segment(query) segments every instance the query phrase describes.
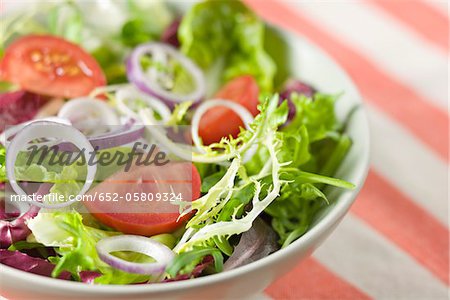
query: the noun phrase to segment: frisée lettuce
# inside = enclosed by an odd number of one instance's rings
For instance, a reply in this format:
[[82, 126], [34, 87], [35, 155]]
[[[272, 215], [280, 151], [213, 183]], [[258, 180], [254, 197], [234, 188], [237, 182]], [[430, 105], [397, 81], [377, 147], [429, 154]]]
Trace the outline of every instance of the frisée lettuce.
[[[289, 125], [279, 128], [287, 121], [288, 107], [286, 101], [278, 106], [278, 97], [272, 97], [263, 104], [259, 116], [252, 125], [256, 127], [261, 123], [261, 132], [256, 143], [258, 147], [257, 153], [248, 163], [243, 163], [239, 154], [235, 157], [225, 171], [220, 170], [209, 177], [210, 181], [217, 177], [216, 183], [205, 188], [208, 192], [191, 205], [196, 212], [187, 225], [188, 230], [174, 250], [180, 253], [191, 250], [195, 247], [215, 244], [226, 254], [229, 247], [227, 240], [232, 236], [248, 231], [257, 217], [265, 212], [272, 217], [272, 226], [279, 235], [281, 245], [285, 247], [306, 232], [318, 210], [329, 201], [321, 189], [324, 184], [343, 188], [352, 189], [353, 185], [344, 181], [325, 176], [333, 173], [335, 169], [329, 167], [329, 159], [335, 159], [333, 155], [324, 160], [314, 149], [317, 143], [327, 142], [330, 153], [342, 152], [340, 140], [349, 140], [339, 131], [340, 125], [335, 118], [334, 107], [336, 96], [317, 94], [314, 99], [294, 94], [292, 99], [297, 109], [296, 116]], [[330, 174], [318, 175], [325, 169]], [[247, 134], [244, 130], [239, 138]], [[344, 157], [340, 155], [339, 165]], [[251, 206], [245, 212], [244, 206]]]

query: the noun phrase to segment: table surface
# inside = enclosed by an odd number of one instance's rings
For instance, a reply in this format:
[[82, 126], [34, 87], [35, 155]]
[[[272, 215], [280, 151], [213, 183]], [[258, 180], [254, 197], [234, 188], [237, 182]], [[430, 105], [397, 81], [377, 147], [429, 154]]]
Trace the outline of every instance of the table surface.
[[448, 184], [448, 50], [449, 22], [447, 1], [377, 1], [317, 1], [247, 0], [248, 4], [266, 20], [304, 36], [327, 51], [351, 76], [361, 91], [369, 115], [371, 132], [371, 168], [365, 185], [349, 214], [335, 232], [313, 255], [267, 289], [262, 297], [281, 299], [448, 299], [449, 275]]

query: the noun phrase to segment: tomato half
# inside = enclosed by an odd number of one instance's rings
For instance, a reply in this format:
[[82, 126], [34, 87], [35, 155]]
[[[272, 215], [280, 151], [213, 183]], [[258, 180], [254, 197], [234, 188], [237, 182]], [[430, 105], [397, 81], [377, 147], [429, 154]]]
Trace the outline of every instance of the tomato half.
[[72, 43], [58, 37], [46, 35], [29, 35], [16, 40], [7, 48], [0, 65], [0, 76], [5, 80], [16, 84], [20, 86], [25, 90], [44, 95], [68, 98], [83, 96], [88, 95], [95, 87], [106, 85], [106, 80], [102, 70], [99, 65], [93, 57], [78, 46]]
[[[240, 127], [244, 127], [244, 123], [236, 113], [229, 109], [222, 107], [216, 107], [207, 111], [203, 116], [199, 125], [199, 135], [202, 139], [204, 144], [208, 145], [209, 144], [220, 141], [222, 137], [227, 137], [231, 134], [234, 138], [238, 135]], [[215, 94], [214, 98], [232, 101], [240, 104], [249, 110], [254, 117], [258, 114], [258, 103], [259, 89], [257, 84], [253, 77], [245, 75], [233, 79], [224, 86]]]
[[[180, 197], [176, 200], [192, 201], [200, 197], [200, 191], [201, 181], [199, 173], [193, 164], [188, 162], [171, 162], [163, 166], [146, 166], [138, 167], [127, 172], [121, 172], [110, 177], [92, 189], [87, 195], [93, 196], [93, 200], [83, 202], [93, 216], [103, 223], [123, 233], [147, 236], [172, 232], [181, 227], [192, 214], [185, 215], [178, 221], [180, 207], [171, 203], [171, 193]], [[165, 198], [165, 194], [169, 194], [169, 198]]]

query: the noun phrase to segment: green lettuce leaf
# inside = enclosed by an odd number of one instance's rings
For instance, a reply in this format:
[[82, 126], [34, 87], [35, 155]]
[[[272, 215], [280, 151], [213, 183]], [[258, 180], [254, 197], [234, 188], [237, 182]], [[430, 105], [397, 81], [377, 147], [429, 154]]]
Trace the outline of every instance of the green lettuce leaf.
[[[232, 160], [224, 175], [204, 196], [192, 203], [192, 209], [196, 210], [196, 215], [187, 223], [188, 230], [175, 249], [179, 253], [190, 251], [196, 247], [202, 246], [212, 240], [224, 253], [229, 253], [230, 246], [223, 241], [231, 236], [242, 233], [250, 229], [253, 222], [277, 196], [283, 182], [280, 178], [280, 169], [283, 165], [278, 161], [276, 153], [280, 150], [281, 144], [276, 136], [277, 128], [286, 121], [288, 111], [286, 102], [279, 106], [277, 96], [266, 99], [261, 108], [261, 112], [249, 127], [256, 129], [249, 132], [243, 130], [237, 138], [247, 142], [256, 135], [258, 137], [260, 146], [266, 148], [269, 153], [268, 167], [261, 169], [262, 174], [252, 177], [248, 177], [239, 154]], [[252, 210], [242, 215], [245, 202], [252, 202]], [[271, 179], [270, 187], [261, 180], [267, 175], [263, 172], [267, 172]], [[239, 185], [239, 178], [242, 181]]]
[[[128, 284], [144, 282], [150, 280], [151, 276], [127, 273], [113, 268], [101, 261], [97, 254], [95, 246], [98, 241], [106, 237], [116, 235], [121, 233], [111, 231], [94, 219], [88, 214], [82, 215], [73, 209], [82, 205], [77, 203], [66, 209], [59, 211], [41, 209], [38, 215], [27, 223], [32, 232], [27, 241], [31, 243], [38, 243], [48, 247], [53, 247], [58, 256], [48, 258], [55, 266], [52, 276], [56, 277], [63, 271], [69, 271], [74, 279], [80, 280], [79, 273], [86, 270], [99, 272], [101, 276], [95, 279], [95, 283], [108, 284]], [[38, 165], [36, 161], [37, 157], [28, 166], [26, 155], [19, 153], [18, 164], [15, 169], [17, 177], [21, 180], [53, 183], [50, 192], [59, 196], [63, 195], [66, 200], [69, 196], [78, 194], [84, 182], [86, 170], [85, 166], [79, 166], [74, 163], [68, 166], [49, 166], [48, 158], [44, 159], [43, 163]], [[119, 252], [113, 254], [129, 261], [138, 262], [147, 262], [153, 259], [137, 253], [129, 253]], [[97, 172], [98, 182], [123, 167], [113, 164], [100, 167]], [[161, 242], [173, 247], [175, 243], [171, 235], [161, 235], [155, 237]], [[127, 148], [119, 147], [103, 151], [115, 152], [119, 149], [124, 152], [131, 151]]]
[[[84, 225], [82, 215], [74, 211], [64, 212], [57, 212], [41, 211], [38, 216], [28, 222], [28, 225], [33, 234], [33, 238], [36, 242], [49, 247], [54, 247], [57, 256], [49, 257], [49, 261], [56, 264], [51, 276], [56, 277], [63, 271], [69, 271], [75, 279], [79, 280], [79, 272], [88, 270], [97, 271], [103, 275], [95, 279], [95, 283], [108, 284], [128, 284], [144, 282], [149, 280], [151, 276], [127, 273], [113, 268], [103, 262], [99, 257], [95, 247], [96, 243], [103, 238], [120, 234], [120, 233], [112, 231], [106, 231]], [[118, 252], [113, 254], [129, 261], [140, 262], [148, 262], [152, 260], [149, 257], [135, 253]]]
[[214, 248], [208, 247], [199, 247], [190, 251], [179, 254], [175, 258], [171, 263], [166, 269], [166, 273], [172, 278], [176, 278], [175, 277], [180, 274], [190, 274], [198, 264], [200, 264], [204, 257], [209, 255], [213, 256], [215, 271], [220, 273], [223, 269], [223, 258], [222, 253], [218, 250]]
[[85, 26], [81, 10], [72, 2], [67, 1], [55, 6], [51, 7], [49, 10], [47, 22], [48, 29], [50, 34], [60, 36], [68, 40], [78, 44], [82, 42], [82, 35], [84, 26]]
[[[336, 96], [317, 94], [314, 99], [294, 95], [292, 99], [298, 111], [291, 123], [280, 128], [286, 121], [288, 112], [287, 101], [278, 106], [278, 97], [268, 98], [262, 105], [261, 113], [250, 126], [255, 130], [242, 131], [236, 140], [245, 145], [254, 139], [249, 138], [257, 136], [258, 151], [249, 162], [243, 163], [241, 157], [237, 154], [226, 168], [201, 168], [206, 170], [202, 189], [206, 194], [191, 204], [196, 213], [187, 225], [188, 230], [174, 250], [181, 254], [197, 247], [214, 245], [224, 253], [228, 255], [234, 251], [229, 241], [230, 237], [249, 230], [255, 218], [264, 212], [272, 217], [272, 226], [279, 236], [281, 245], [285, 247], [306, 232], [320, 209], [329, 202], [324, 192], [325, 185], [348, 189], [355, 188], [351, 183], [331, 177], [344, 158], [351, 144], [349, 139], [341, 131], [342, 126], [336, 119], [334, 109]], [[233, 145], [234, 140], [230, 140], [227, 145]]]
[[6, 180], [6, 150], [4, 146], [2, 145], [0, 145], [0, 182], [5, 182]]
[[[282, 178], [290, 183], [283, 186], [279, 197], [264, 211], [272, 217], [272, 226], [280, 237], [280, 243], [284, 248], [302, 235], [308, 230], [318, 211], [329, 202], [323, 190], [326, 184], [347, 189], [355, 188], [352, 184], [332, 177], [335, 172], [345, 157], [351, 145], [351, 140], [341, 132], [342, 126], [337, 120], [334, 109], [337, 96], [317, 93], [313, 98], [292, 94], [291, 99], [296, 108], [296, 114], [290, 124], [281, 129], [278, 133], [278, 137], [284, 146], [278, 152], [279, 159], [283, 162], [290, 162], [289, 166], [284, 167]], [[256, 156], [253, 160], [259, 160]]]
[[224, 67], [222, 80], [226, 81], [241, 75], [252, 75], [256, 80], [263, 91], [271, 91], [273, 87], [273, 82], [276, 71], [276, 67], [272, 59], [264, 49], [264, 37], [265, 25], [252, 11], [239, 1], [216, 0], [218, 1], [204, 1], [193, 6], [182, 19], [178, 34], [181, 45], [181, 51], [196, 62], [200, 66], [205, 69], [211, 68], [215, 64], [222, 60]]
[[308, 133], [309, 141], [314, 142], [323, 139], [334, 134], [339, 129], [340, 125], [336, 118], [334, 108], [337, 97], [333, 95], [328, 95], [316, 93], [312, 99], [302, 95], [295, 94], [291, 95], [291, 100], [297, 110], [294, 118], [289, 125], [284, 128], [282, 132], [293, 133], [300, 127], [305, 126]]
[[102, 268], [108, 268], [98, 257], [95, 247], [96, 242], [100, 239], [113, 234], [107, 232], [85, 226], [82, 222], [82, 216], [73, 210], [72, 212], [41, 212], [33, 219], [28, 222], [28, 226], [32, 232], [36, 241], [46, 246], [54, 247], [59, 256], [50, 258], [51, 262], [57, 264], [51, 276], [56, 277], [64, 270], [68, 271], [77, 278], [80, 271], [85, 270], [97, 270]]

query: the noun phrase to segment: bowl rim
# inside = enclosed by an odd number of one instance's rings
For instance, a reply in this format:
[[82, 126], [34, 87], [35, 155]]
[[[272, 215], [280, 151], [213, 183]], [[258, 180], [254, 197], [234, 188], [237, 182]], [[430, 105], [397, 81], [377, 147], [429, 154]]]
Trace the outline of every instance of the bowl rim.
[[265, 24], [279, 31], [288, 38], [293, 38], [301, 41], [322, 57], [334, 65], [341, 74], [351, 85], [354, 90], [355, 98], [355, 103], [358, 104], [358, 113], [360, 114], [361, 122], [358, 126], [364, 126], [361, 129], [366, 137], [366, 143], [363, 148], [364, 152], [361, 156], [363, 159], [359, 161], [360, 168], [354, 177], [356, 189], [349, 191], [344, 191], [332, 210], [328, 213], [316, 224], [303, 235], [288, 246], [277, 251], [261, 259], [246, 265], [230, 270], [215, 274], [188, 280], [151, 284], [135, 285], [100, 285], [88, 284], [80, 282], [57, 279], [30, 273], [0, 264], [0, 279], [4, 276], [10, 276], [16, 278], [20, 278], [31, 283], [38, 284], [42, 287], [65, 289], [68, 293], [73, 291], [101, 295], [105, 295], [109, 293], [128, 294], [130, 295], [144, 293], [148, 294], [180, 291], [187, 288], [192, 289], [228, 280], [234, 277], [259, 270], [266, 266], [276, 263], [282, 256], [291, 254], [295, 252], [304, 244], [314, 240], [321, 236], [320, 232], [324, 232], [337, 223], [344, 217], [357, 197], [365, 181], [369, 171], [370, 151], [370, 137], [369, 124], [366, 110], [360, 93], [356, 85], [342, 66], [333, 59], [329, 54], [306, 37], [291, 30], [275, 26], [266, 20]]

